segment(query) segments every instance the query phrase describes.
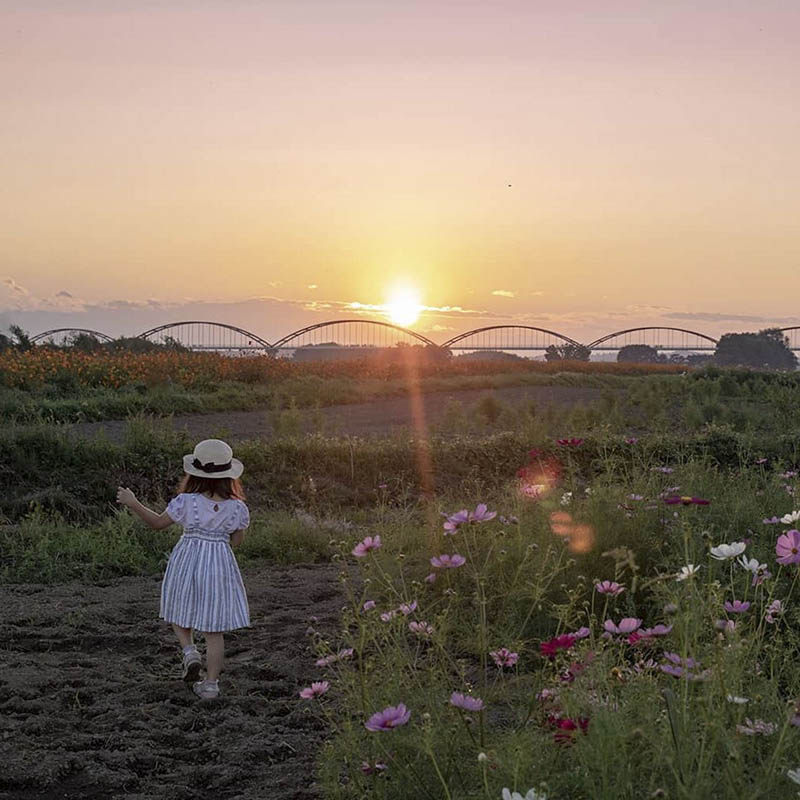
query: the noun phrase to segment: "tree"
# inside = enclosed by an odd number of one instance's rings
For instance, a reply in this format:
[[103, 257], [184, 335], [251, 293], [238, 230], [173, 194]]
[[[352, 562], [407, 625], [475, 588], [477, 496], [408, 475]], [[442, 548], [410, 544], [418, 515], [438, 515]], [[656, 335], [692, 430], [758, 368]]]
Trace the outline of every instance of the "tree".
[[584, 345], [573, 343], [565, 343], [562, 345], [551, 345], [546, 348], [545, 353], [545, 361], [590, 361], [591, 350]]
[[30, 339], [29, 335], [19, 325], [13, 324], [9, 326], [9, 330], [14, 338], [14, 345], [16, 349], [23, 351], [31, 350], [34, 346]]
[[633, 363], [660, 363], [665, 361], [665, 357], [659, 353], [657, 349], [651, 346], [644, 344], [633, 344], [624, 346], [618, 351], [617, 362]]
[[790, 347], [789, 340], [779, 328], [764, 329], [757, 333], [725, 333], [718, 342], [713, 361], [720, 366], [746, 366], [758, 368], [784, 370], [794, 370], [797, 366], [797, 359]]
[[80, 332], [73, 335], [70, 339], [68, 345], [71, 348], [81, 352], [90, 353], [100, 352], [103, 348], [102, 342], [97, 337], [92, 334]]

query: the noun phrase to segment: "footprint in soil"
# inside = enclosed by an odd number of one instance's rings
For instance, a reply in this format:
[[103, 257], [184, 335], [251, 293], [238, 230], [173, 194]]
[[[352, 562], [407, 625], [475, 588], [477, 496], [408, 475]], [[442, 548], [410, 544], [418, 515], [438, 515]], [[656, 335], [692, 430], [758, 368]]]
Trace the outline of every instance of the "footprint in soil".
[[[213, 792], [214, 798], [308, 800], [321, 796], [313, 781], [314, 760], [325, 734], [324, 723], [305, 712], [297, 697], [298, 689], [321, 676], [305, 634], [310, 616], [318, 617], [317, 629], [334, 631], [342, 603], [335, 569], [316, 565], [287, 568], [253, 568], [242, 570], [254, 619], [253, 627], [227, 635], [226, 669], [221, 679], [222, 699], [200, 702], [180, 679], [179, 652], [167, 625], [157, 622], [159, 582], [151, 578], [125, 578], [99, 585], [0, 586], [0, 638], [5, 642], [0, 738], [0, 796], [9, 800], [146, 798], [150, 800], [201, 800]], [[80, 620], [80, 631], [66, 622], [59, 626], [59, 619]]]

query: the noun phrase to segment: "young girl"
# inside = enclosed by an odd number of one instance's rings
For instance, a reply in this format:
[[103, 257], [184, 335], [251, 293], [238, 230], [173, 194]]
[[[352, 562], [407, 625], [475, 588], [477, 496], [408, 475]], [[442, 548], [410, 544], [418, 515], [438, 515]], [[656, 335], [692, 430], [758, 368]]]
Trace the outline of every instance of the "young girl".
[[[164, 529], [174, 523], [182, 524], [184, 531], [169, 558], [161, 589], [160, 617], [171, 623], [183, 651], [183, 679], [193, 684], [194, 691], [202, 700], [219, 697], [218, 679], [223, 666], [224, 648], [223, 632], [250, 625], [248, 604], [239, 568], [231, 548], [241, 543], [249, 523], [249, 513], [239, 479], [243, 471], [243, 464], [232, 456], [232, 449], [224, 441], [212, 439], [199, 442], [192, 454], [184, 456], [184, 477], [177, 496], [169, 502], [165, 511], [159, 514], [141, 504], [130, 489], [119, 487], [116, 500], [127, 507], [154, 529]], [[193, 643], [193, 630], [203, 633], [206, 642], [207, 660], [206, 680], [200, 681], [201, 657]]]

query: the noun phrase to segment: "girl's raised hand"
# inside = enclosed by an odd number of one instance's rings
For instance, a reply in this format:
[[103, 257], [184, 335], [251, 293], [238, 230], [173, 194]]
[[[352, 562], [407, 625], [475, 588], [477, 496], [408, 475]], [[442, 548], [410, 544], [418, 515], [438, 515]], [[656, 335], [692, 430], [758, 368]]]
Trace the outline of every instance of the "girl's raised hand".
[[128, 488], [118, 487], [117, 494], [117, 502], [125, 506], [131, 506], [136, 500], [134, 493]]

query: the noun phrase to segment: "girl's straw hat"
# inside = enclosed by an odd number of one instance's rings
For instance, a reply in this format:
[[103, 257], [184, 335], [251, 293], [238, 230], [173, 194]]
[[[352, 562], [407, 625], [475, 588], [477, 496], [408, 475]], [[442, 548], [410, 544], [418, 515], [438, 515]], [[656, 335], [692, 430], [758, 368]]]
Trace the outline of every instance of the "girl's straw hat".
[[243, 465], [241, 461], [232, 457], [233, 452], [230, 446], [222, 440], [214, 439], [208, 439], [197, 444], [193, 453], [184, 456], [184, 471], [188, 474], [195, 476], [209, 478], [237, 478], [243, 473]]

